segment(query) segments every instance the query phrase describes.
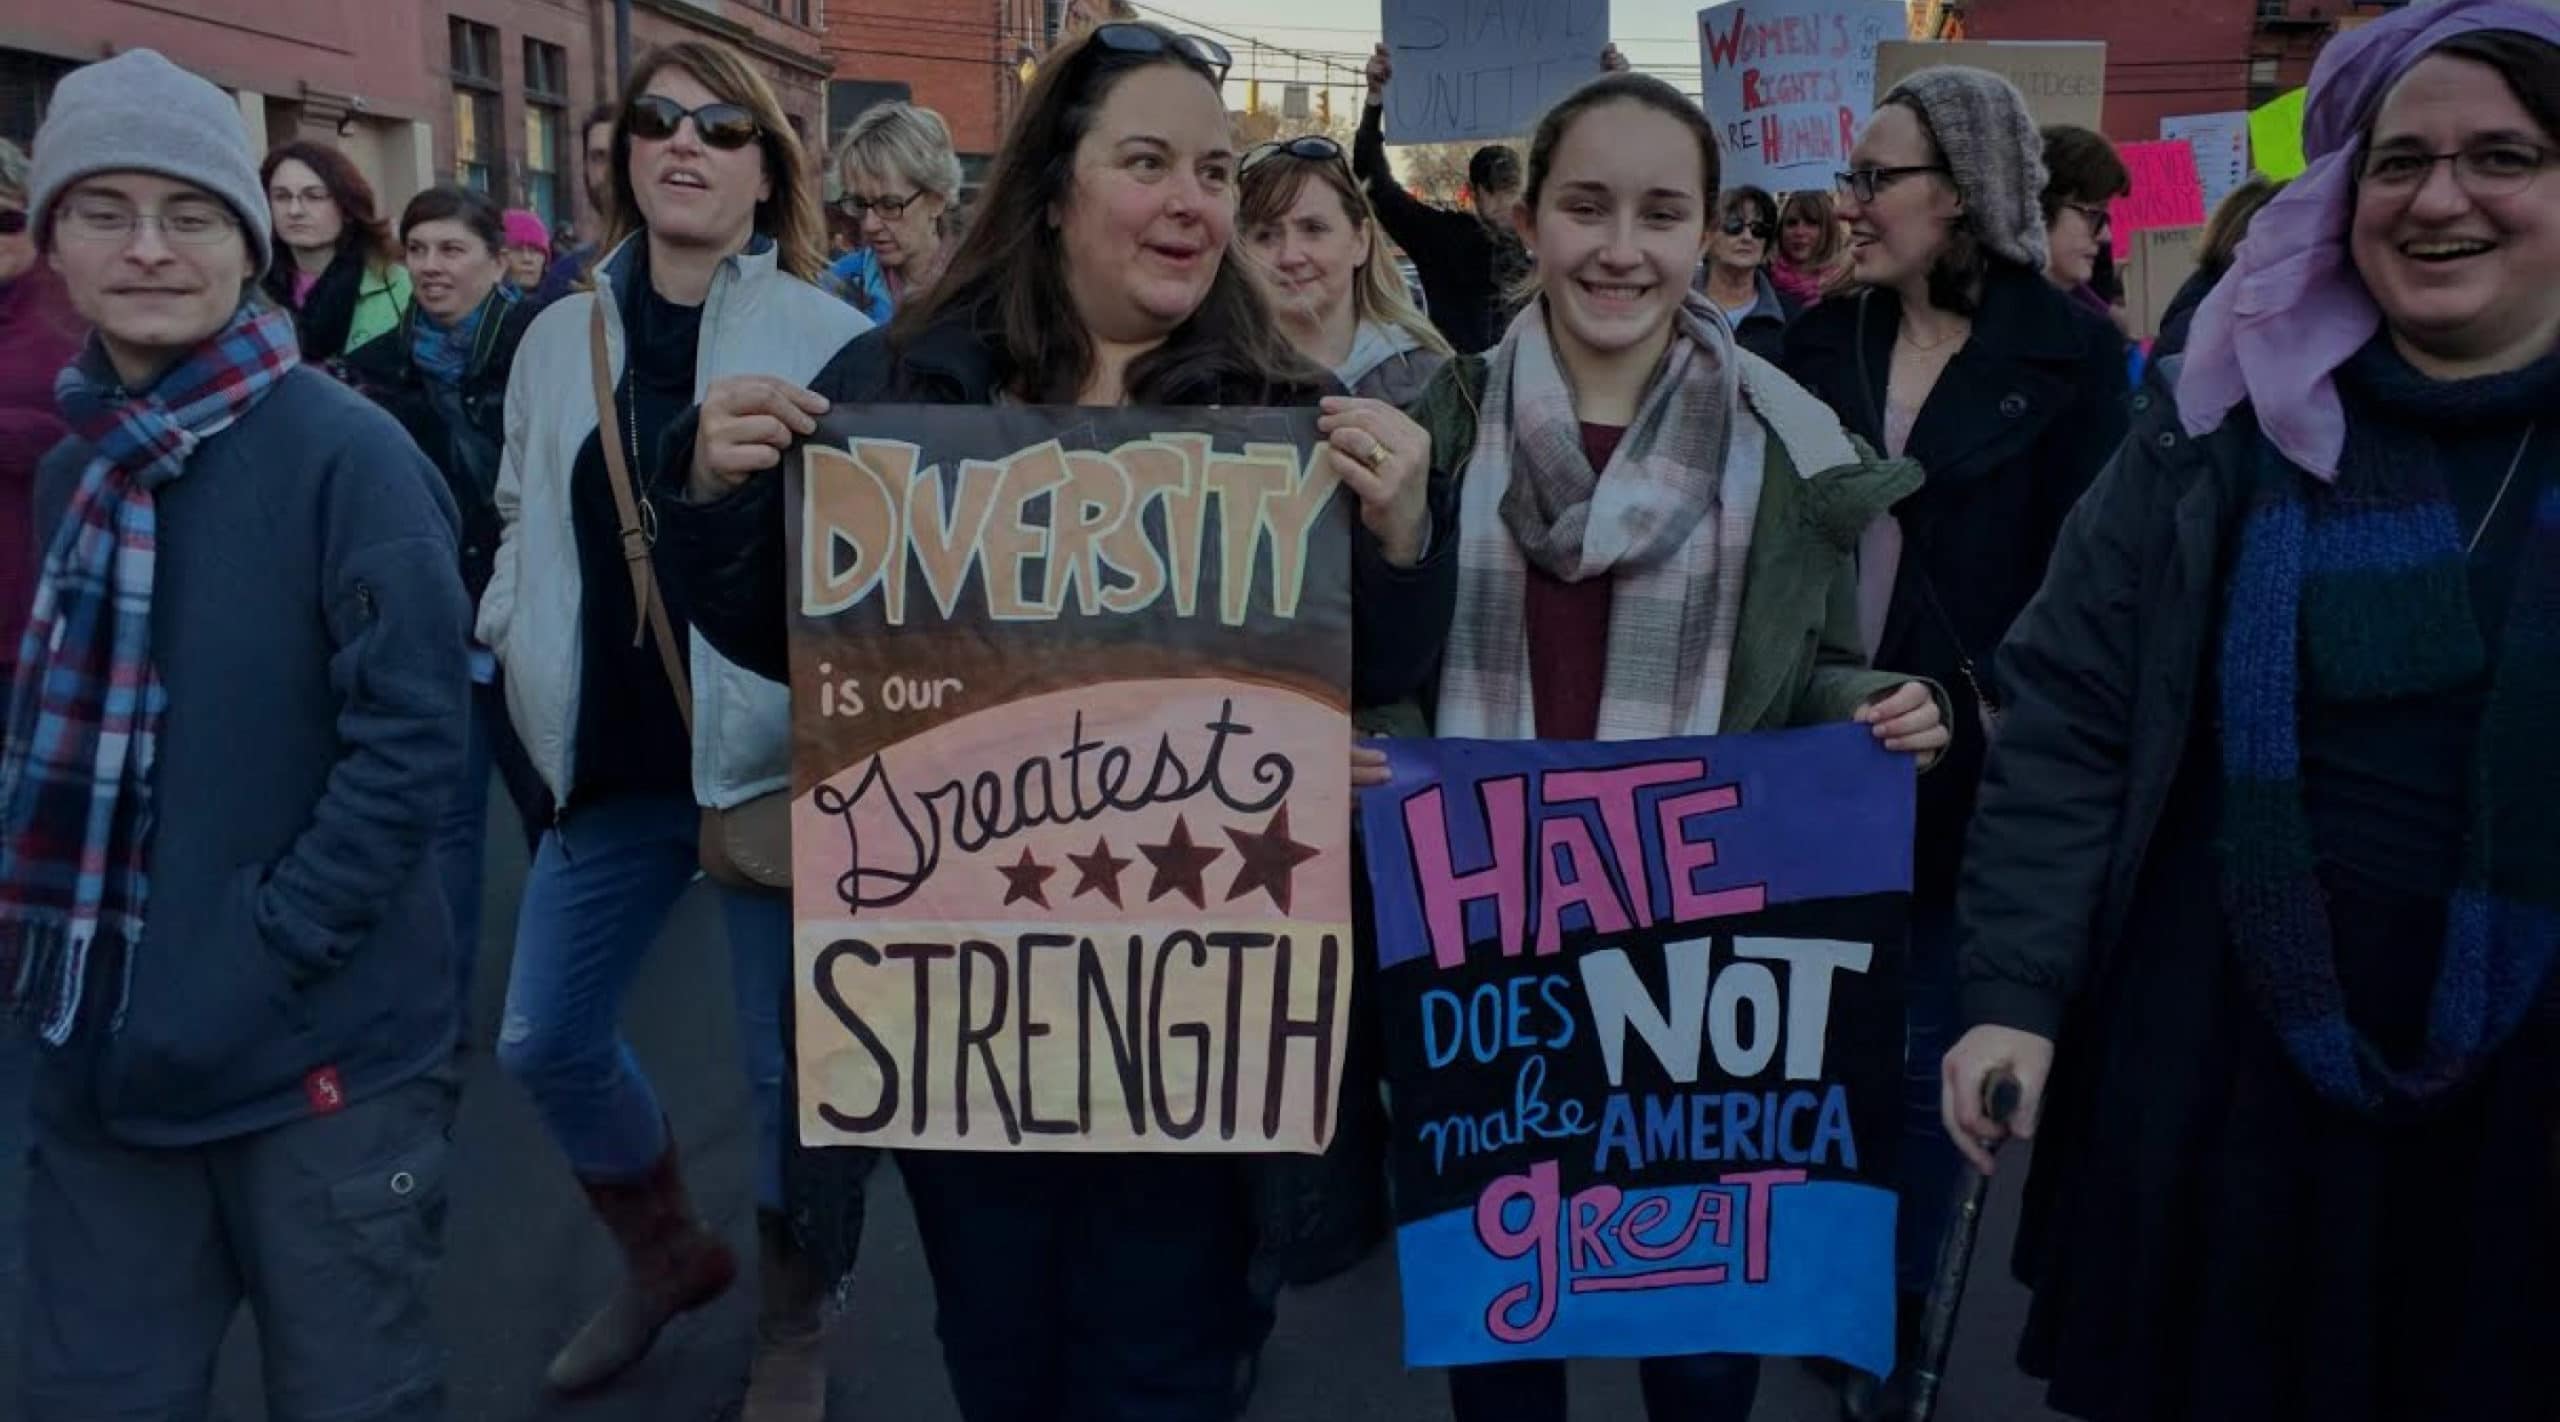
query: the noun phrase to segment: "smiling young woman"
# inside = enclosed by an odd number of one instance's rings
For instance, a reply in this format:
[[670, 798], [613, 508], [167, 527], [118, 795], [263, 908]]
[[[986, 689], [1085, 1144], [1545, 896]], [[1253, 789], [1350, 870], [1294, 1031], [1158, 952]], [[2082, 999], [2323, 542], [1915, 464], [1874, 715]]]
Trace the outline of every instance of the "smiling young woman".
[[2045, 587], [2003, 650], [2011, 709], [1977, 818], [1966, 887], [1965, 1035], [1943, 1062], [1947, 1131], [1982, 1163], [2003, 1131], [1975, 1103], [1995, 1072], [2023, 1087], [2014, 1133], [2038, 1136], [2018, 1270], [2037, 1290], [2023, 1359], [2061, 1411], [2103, 1422], [2392, 1422], [2407, 1418], [2526, 1419], [2550, 1416], [2549, 1340], [2560, 1332], [2560, 1211], [2553, 1207], [2560, 1104], [2560, 773], [2549, 750], [2560, 628], [2560, 11], [2516, 0], [2451, 0], [2396, 12], [2328, 43], [2309, 85], [2303, 175], [2259, 210], [2229, 276], [2203, 301], [2189, 351], [2137, 395], [2134, 435], [2071, 523]]

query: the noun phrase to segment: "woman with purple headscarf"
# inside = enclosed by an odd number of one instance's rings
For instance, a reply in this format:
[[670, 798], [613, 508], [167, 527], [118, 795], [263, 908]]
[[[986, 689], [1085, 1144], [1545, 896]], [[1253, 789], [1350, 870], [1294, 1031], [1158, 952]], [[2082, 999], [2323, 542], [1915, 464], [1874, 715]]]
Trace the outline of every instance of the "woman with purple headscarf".
[[[2130, 442], [2067, 524], [2048, 582], [2012, 633], [1999, 668], [2009, 707], [1975, 822], [1963, 891], [1967, 1033], [1943, 1063], [1947, 1128], [1983, 1170], [2003, 1135], [2039, 1140], [2016, 1265], [2037, 1293], [2021, 1355], [2059, 1410], [2104, 1422], [2168, 1419], [2521, 1422], [2554, 1415], [2545, 1352], [2560, 1332], [2560, 974], [2560, 401], [2560, 10], [2532, 0], [2453, 0], [2396, 12], [2330, 41], [2310, 86], [2304, 176], [2268, 205], [2195, 323], [2192, 345], [2137, 393]], [[2023, 1089], [2005, 1128], [1983, 1110], [1984, 1088], [2006, 1075]]]

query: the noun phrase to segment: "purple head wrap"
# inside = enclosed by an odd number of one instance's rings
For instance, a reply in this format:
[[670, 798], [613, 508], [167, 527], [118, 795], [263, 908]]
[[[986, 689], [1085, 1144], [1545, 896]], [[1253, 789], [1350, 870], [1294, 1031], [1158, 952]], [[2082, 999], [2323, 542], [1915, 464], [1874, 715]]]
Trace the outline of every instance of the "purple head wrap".
[[2192, 436], [2214, 429], [2243, 401], [2252, 403], [2262, 430], [2280, 452], [2309, 473], [2334, 483], [2345, 438], [2345, 420], [2332, 375], [2378, 331], [2382, 316], [2352, 263], [2346, 240], [2354, 197], [2357, 134], [2389, 88], [2430, 53], [2455, 36], [2485, 30], [2512, 30], [2560, 43], [2560, 8], [2533, 0], [2445, 0], [2400, 10], [2330, 40], [2318, 58], [2309, 86], [2304, 132], [2305, 172], [2257, 213], [2231, 268], [2198, 309], [2177, 390], [2182, 423]]

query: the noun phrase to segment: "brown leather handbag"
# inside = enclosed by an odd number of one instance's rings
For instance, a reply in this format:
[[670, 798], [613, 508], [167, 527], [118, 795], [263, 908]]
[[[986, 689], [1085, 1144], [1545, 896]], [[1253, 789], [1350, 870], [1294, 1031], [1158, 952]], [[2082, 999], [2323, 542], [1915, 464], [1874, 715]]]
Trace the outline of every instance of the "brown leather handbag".
[[[640, 618], [633, 645], [648, 637], [655, 641], [689, 736], [694, 725], [694, 706], [686, 660], [676, 641], [655, 576], [652, 551], [655, 535], [654, 517], [637, 496], [618, 428], [621, 423], [610, 371], [603, 298], [599, 293], [591, 310], [591, 364], [602, 448], [620, 523], [619, 535]], [[702, 809], [698, 858], [705, 875], [721, 885], [744, 889], [787, 890], [791, 881], [789, 792], [775, 791], [727, 809]]]

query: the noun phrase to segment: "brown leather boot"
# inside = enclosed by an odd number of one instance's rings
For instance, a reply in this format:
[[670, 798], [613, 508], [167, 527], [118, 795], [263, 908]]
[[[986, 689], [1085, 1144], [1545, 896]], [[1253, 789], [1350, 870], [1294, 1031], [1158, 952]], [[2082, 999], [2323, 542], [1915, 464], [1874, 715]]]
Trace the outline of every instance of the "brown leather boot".
[[760, 1308], [750, 1379], [739, 1422], [823, 1422], [826, 1408], [827, 1364], [824, 1348], [824, 1305], [827, 1287], [793, 1240], [787, 1221], [777, 1213], [758, 1211]]
[[677, 1162], [672, 1135], [667, 1150], [642, 1180], [624, 1183], [581, 1181], [591, 1207], [622, 1249], [626, 1273], [604, 1305], [556, 1355], [546, 1374], [548, 1385], [558, 1392], [572, 1394], [600, 1387], [646, 1355], [662, 1327], [677, 1314], [699, 1308], [723, 1294], [734, 1280], [736, 1265], [732, 1251], [694, 1215]]

